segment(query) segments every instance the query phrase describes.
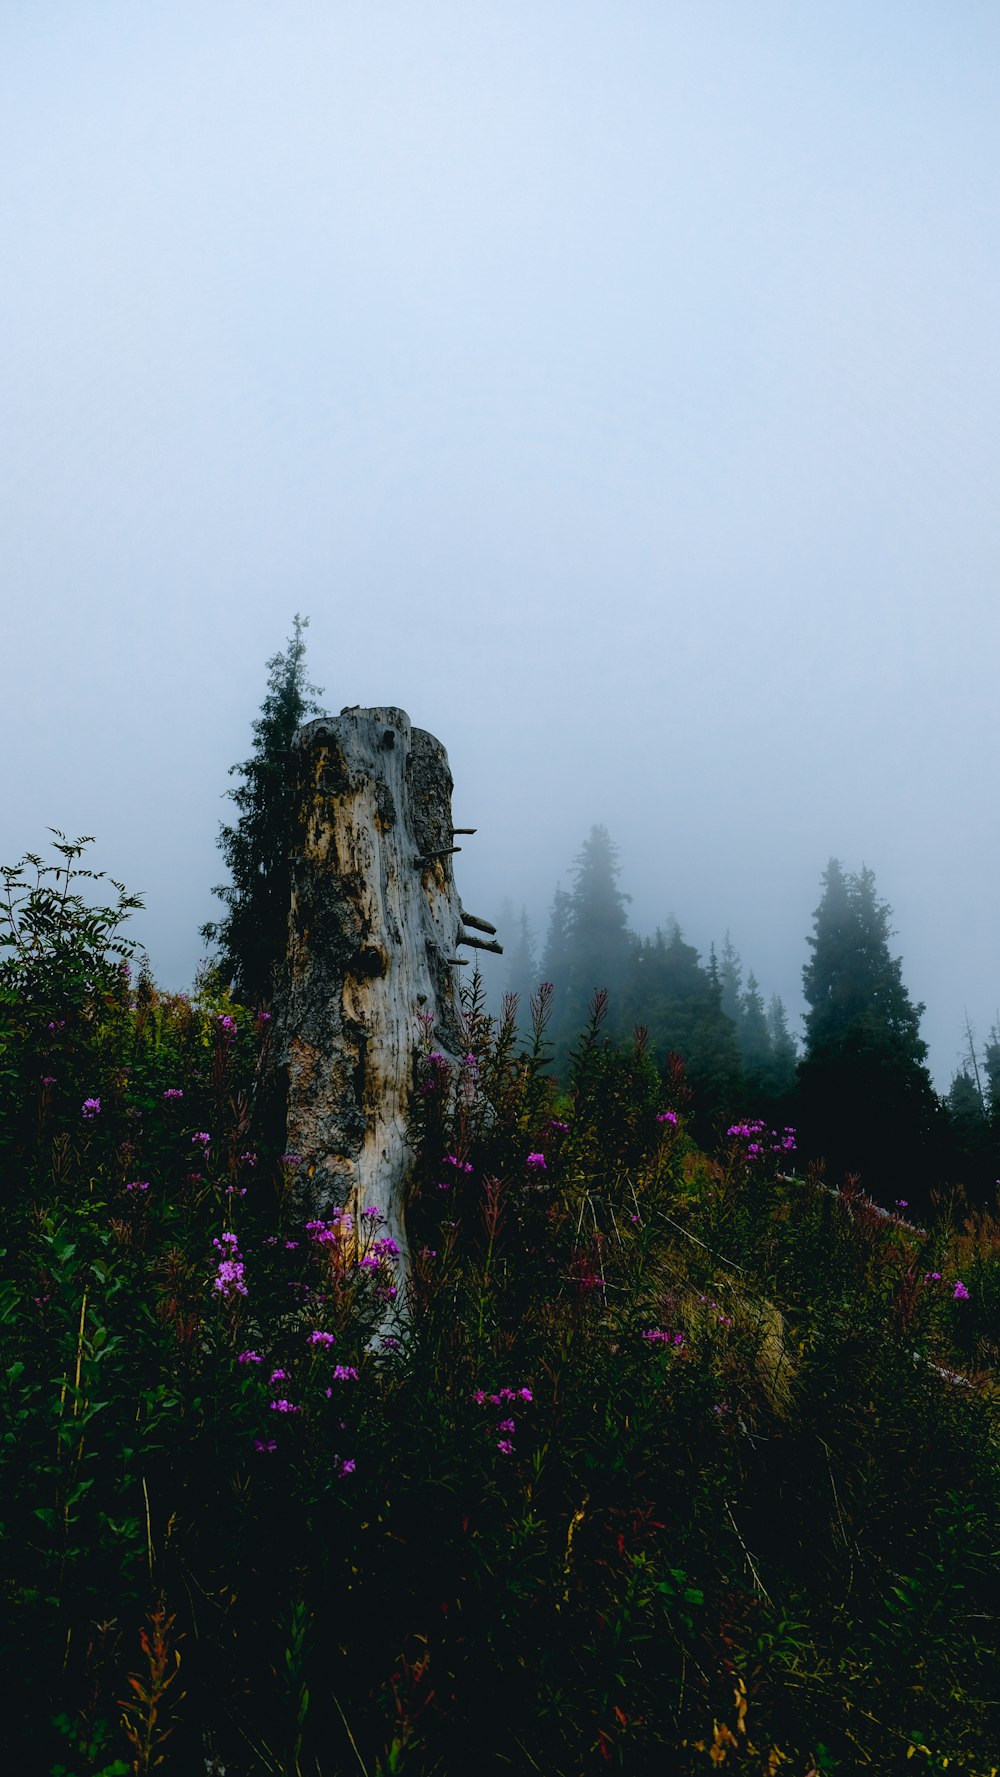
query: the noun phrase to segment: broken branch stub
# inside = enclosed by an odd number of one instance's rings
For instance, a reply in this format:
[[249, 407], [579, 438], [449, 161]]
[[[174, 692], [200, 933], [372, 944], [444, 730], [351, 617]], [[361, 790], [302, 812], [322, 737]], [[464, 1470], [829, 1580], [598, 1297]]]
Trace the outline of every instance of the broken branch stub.
[[311, 1207], [321, 1214], [334, 1207], [377, 1207], [406, 1259], [405, 1192], [414, 1157], [406, 1133], [422, 1017], [433, 1019], [433, 1047], [457, 1065], [463, 1052], [455, 951], [463, 939], [462, 911], [452, 872], [452, 779], [445, 750], [431, 734], [413, 727], [402, 709], [347, 709], [337, 719], [319, 718], [300, 729], [295, 745], [298, 826], [293, 861], [287, 962], [276, 1008], [276, 1055], [286, 1077], [287, 1145], [303, 1160], [299, 1174]]

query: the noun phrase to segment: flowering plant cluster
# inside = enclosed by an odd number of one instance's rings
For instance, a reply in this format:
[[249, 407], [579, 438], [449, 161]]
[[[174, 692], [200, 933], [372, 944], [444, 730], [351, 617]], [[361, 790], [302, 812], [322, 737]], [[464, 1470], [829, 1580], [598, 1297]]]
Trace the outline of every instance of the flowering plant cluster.
[[597, 1011], [557, 1079], [545, 1037], [548, 994], [537, 995], [530, 1031], [512, 1009], [492, 1019], [472, 989], [447, 1057], [425, 1022], [410, 1131], [414, 1167], [407, 1205], [319, 1206], [302, 1157], [285, 1151], [259, 1091], [270, 1014], [212, 990], [163, 995], [142, 968], [127, 982], [116, 959], [90, 1001], [24, 1003], [6, 1074], [4, 1275], [0, 1288], [6, 1438], [0, 1442], [5, 1607], [0, 1626], [11, 1769], [148, 1770], [404, 1770], [412, 1777], [494, 1761], [498, 1770], [696, 1772], [727, 1761], [763, 1771], [899, 1769], [913, 1761], [984, 1777], [994, 1735], [996, 1535], [1000, 1473], [992, 1422], [1000, 1292], [1000, 1219], [950, 1199], [918, 1226], [903, 1217], [917, 1191], [904, 1170], [872, 1181], [888, 1212], [847, 1179], [801, 1170], [783, 1112], [734, 1103], [719, 1144], [702, 1144], [680, 1064], [605, 1038]]

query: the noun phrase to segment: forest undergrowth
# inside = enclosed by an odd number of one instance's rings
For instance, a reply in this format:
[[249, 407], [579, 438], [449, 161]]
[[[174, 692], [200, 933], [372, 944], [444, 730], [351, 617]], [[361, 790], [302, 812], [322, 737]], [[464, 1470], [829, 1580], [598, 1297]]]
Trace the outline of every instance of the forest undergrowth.
[[1000, 1220], [946, 1192], [917, 1224], [904, 1176], [885, 1177], [877, 1196], [800, 1161], [794, 1131], [747, 1119], [720, 1129], [710, 1152], [690, 1138], [683, 1068], [656, 1069], [642, 1033], [625, 1049], [604, 1042], [599, 995], [561, 1088], [549, 1074], [546, 989], [535, 998], [531, 1039], [519, 1039], [515, 1005], [489, 1018], [475, 983], [465, 997], [465, 1059], [449, 1062], [425, 1025], [419, 1044], [408, 1274], [371, 1205], [319, 1212], [298, 1159], [266, 1137], [271, 1017], [205, 985], [190, 998], [158, 989], [121, 934], [134, 897], [95, 910], [84, 897], [79, 843], [60, 842], [61, 863], [9, 869], [0, 1004], [2, 1661], [7, 1769], [32, 1777], [120, 1777], [149, 1772], [310, 1777], [622, 1773], [948, 1771], [991, 1777], [1000, 1763], [998, 1630]]

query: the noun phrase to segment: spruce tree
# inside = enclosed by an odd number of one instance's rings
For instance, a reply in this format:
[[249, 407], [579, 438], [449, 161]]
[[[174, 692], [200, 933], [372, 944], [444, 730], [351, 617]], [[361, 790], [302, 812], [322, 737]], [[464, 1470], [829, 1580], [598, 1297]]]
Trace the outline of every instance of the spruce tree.
[[702, 967], [697, 949], [685, 941], [676, 918], [671, 920], [667, 933], [659, 928], [653, 938], [637, 941], [633, 953], [626, 1004], [628, 1021], [648, 1027], [657, 1062], [664, 1067], [670, 1054], [681, 1056], [692, 1093], [697, 1132], [708, 1138], [714, 1122], [738, 1108], [741, 1083], [740, 1057], [734, 1024], [724, 1010], [719, 967], [712, 952], [708, 969]]
[[722, 1009], [738, 1029], [742, 989], [742, 965], [740, 956], [732, 942], [729, 930], [727, 929], [719, 958], [718, 968], [722, 999]]
[[902, 963], [889, 950], [891, 909], [876, 896], [874, 873], [867, 868], [848, 876], [835, 858], [824, 875], [824, 896], [815, 914], [815, 932], [808, 940], [813, 953], [803, 972], [806, 1014], [806, 1053], [800, 1069], [805, 1126], [814, 1152], [822, 1152], [840, 1169], [863, 1170], [871, 1189], [885, 1189], [899, 1182], [896, 1176], [881, 1184], [877, 1173], [912, 1171], [927, 1180], [936, 1162], [941, 1115], [925, 1064], [927, 1048], [918, 1031], [924, 1005], [914, 1005], [902, 981]]
[[772, 1055], [771, 1034], [764, 1002], [756, 976], [752, 971], [748, 975], [746, 988], [740, 997], [738, 1018], [736, 1027], [744, 1069], [751, 1090], [766, 1091]]
[[507, 993], [516, 995], [518, 1000], [518, 1024], [522, 1031], [530, 1029], [530, 1006], [532, 994], [536, 991], [540, 981], [536, 958], [534, 934], [529, 921], [526, 909], [522, 907], [516, 930], [517, 934], [511, 954], [507, 978]]
[[622, 995], [631, 945], [627, 924], [626, 902], [630, 899], [618, 889], [617, 880], [620, 873], [616, 847], [604, 825], [594, 825], [575, 862], [576, 881], [569, 898], [566, 943], [568, 965], [564, 1011], [568, 1036], [575, 1037], [584, 1027], [594, 993], [606, 989], [610, 998], [609, 1033], [620, 1034], [622, 1019]]
[[771, 996], [767, 1014], [771, 1048], [769, 1086], [772, 1099], [790, 1106], [790, 1101], [797, 1090], [797, 1070], [799, 1057], [796, 1042], [788, 1028], [786, 1009], [780, 997], [776, 994]]
[[570, 895], [560, 886], [555, 889], [549, 920], [541, 968], [542, 978], [555, 986], [557, 993], [565, 990], [569, 966]]
[[244, 1003], [255, 1003], [272, 997], [275, 970], [285, 955], [290, 894], [289, 852], [292, 811], [292, 789], [287, 756], [296, 732], [306, 717], [325, 713], [314, 699], [322, 690], [305, 679], [305, 632], [309, 620], [296, 614], [286, 649], [268, 660], [267, 693], [252, 728], [254, 748], [250, 758], [229, 768], [243, 780], [226, 793], [240, 811], [236, 823], [221, 825], [218, 841], [232, 880], [212, 890], [225, 903], [225, 916], [200, 927], [201, 936], [217, 948], [216, 971]]

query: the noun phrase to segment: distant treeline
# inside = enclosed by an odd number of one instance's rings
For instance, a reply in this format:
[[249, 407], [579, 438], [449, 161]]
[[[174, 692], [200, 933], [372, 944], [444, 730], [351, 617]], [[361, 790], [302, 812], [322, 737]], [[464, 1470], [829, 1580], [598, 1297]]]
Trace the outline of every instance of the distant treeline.
[[[630, 1044], [638, 1030], [701, 1142], [741, 1116], [765, 1117], [777, 1131], [795, 1124], [801, 1157], [825, 1163], [828, 1180], [892, 1178], [900, 1199], [925, 1205], [932, 1189], [962, 1184], [979, 1203], [993, 1198], [1000, 1173], [1000, 1030], [994, 1027], [980, 1052], [969, 1028], [965, 1062], [943, 1098], [932, 1086], [919, 1027], [924, 1006], [912, 1003], [889, 945], [891, 909], [878, 897], [872, 870], [849, 873], [833, 858], [827, 867], [802, 977], [807, 1013], [801, 1054], [779, 997], [765, 994], [727, 936], [704, 964], [673, 918], [650, 937], [630, 931], [615, 844], [604, 827], [594, 826], [575, 861], [573, 888], [556, 891], [540, 957], [525, 913], [510, 949], [506, 991], [518, 995], [520, 1026], [527, 1033], [540, 983], [552, 982], [546, 1034], [554, 1073], [566, 1083], [574, 1045], [589, 1022], [595, 994], [601, 994], [601, 1041]], [[296, 615], [286, 648], [268, 661], [267, 693], [252, 727], [253, 753], [231, 769], [239, 781], [228, 793], [239, 814], [218, 835], [230, 880], [215, 889], [225, 911], [200, 929], [213, 948], [213, 975], [249, 1006], [269, 1003], [285, 958], [295, 806], [288, 762], [296, 731], [309, 716], [324, 713], [305, 671], [307, 619]]]
[[622, 1044], [643, 1031], [658, 1064], [675, 1082], [704, 1140], [722, 1123], [750, 1113], [800, 1130], [800, 1146], [836, 1179], [851, 1171], [868, 1177], [889, 1167], [903, 1198], [923, 1199], [931, 1188], [961, 1183], [977, 1198], [992, 1194], [1000, 1167], [1000, 1032], [994, 1029], [980, 1052], [969, 1029], [966, 1059], [945, 1098], [936, 1093], [926, 1066], [927, 1047], [919, 1030], [923, 1004], [914, 1004], [902, 980], [902, 961], [890, 954], [891, 910], [877, 895], [874, 873], [866, 867], [853, 874], [832, 858], [824, 875], [802, 982], [807, 1006], [804, 1047], [801, 1053], [778, 995], [766, 996], [752, 970], [746, 971], [728, 932], [704, 963], [673, 917], [650, 937], [630, 930], [616, 847], [605, 826], [593, 826], [575, 861], [573, 888], [556, 890], [540, 956], [526, 911], [516, 920], [505, 991], [517, 995], [519, 1022], [527, 1030], [534, 996], [543, 980], [553, 984], [548, 1033], [557, 1072], [565, 1075], [573, 1043], [587, 1023], [596, 993], [607, 995], [601, 1024], [606, 1041]]

